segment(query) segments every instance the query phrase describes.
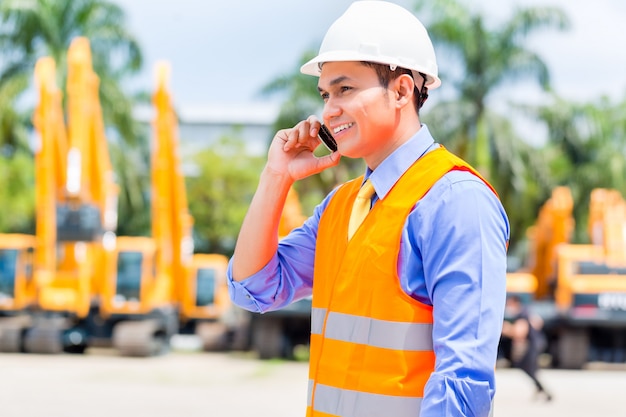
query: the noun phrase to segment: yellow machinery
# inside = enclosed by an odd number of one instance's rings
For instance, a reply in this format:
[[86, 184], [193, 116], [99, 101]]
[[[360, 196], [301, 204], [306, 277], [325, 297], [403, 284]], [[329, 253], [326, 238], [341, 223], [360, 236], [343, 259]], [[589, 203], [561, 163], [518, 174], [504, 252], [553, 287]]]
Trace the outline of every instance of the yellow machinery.
[[247, 325], [247, 317], [245, 313], [233, 305], [228, 293], [226, 273], [229, 258], [220, 254], [197, 254], [193, 255], [190, 269], [182, 297], [179, 301], [181, 317], [181, 333], [195, 334], [200, 338], [203, 348], [208, 351], [236, 348], [241, 348], [245, 341]]
[[[179, 312], [180, 333], [199, 335], [205, 350], [227, 349], [240, 344], [247, 327], [246, 317], [242, 311], [232, 304], [228, 292], [226, 273], [228, 257], [218, 254], [194, 254], [192, 231], [193, 219], [188, 210], [188, 202], [184, 177], [178, 151], [178, 124], [168, 86], [169, 65], [161, 62], [157, 67], [157, 85], [153, 99], [156, 115], [153, 126], [155, 141], [153, 163], [153, 195], [157, 195], [157, 200], [153, 200], [153, 226], [154, 235], [161, 234], [160, 248], [167, 252], [171, 252], [173, 277], [172, 298]], [[165, 229], [170, 238], [162, 234]]]
[[35, 283], [33, 275], [33, 255], [36, 242], [34, 236], [21, 234], [0, 234], [0, 351], [11, 352], [21, 351], [21, 340], [22, 330], [30, 326], [30, 317], [27, 310], [32, 307], [35, 299]]
[[575, 244], [561, 245], [558, 249], [558, 278], [555, 294], [556, 307], [560, 315], [549, 330], [549, 335], [553, 340], [552, 353], [557, 365], [564, 368], [580, 368], [591, 360], [610, 362], [626, 362], [626, 202], [617, 190], [593, 189], [590, 197], [589, 224], [590, 244]]
[[552, 298], [557, 275], [557, 248], [561, 245], [571, 241], [575, 223], [573, 217], [573, 199], [569, 188], [562, 186], [554, 189], [550, 198], [540, 210], [536, 224], [531, 230], [532, 251], [534, 255], [531, 272], [537, 279], [537, 291], [535, 297], [539, 299]]
[[[193, 219], [189, 212], [185, 184], [178, 153], [177, 122], [167, 85], [169, 67], [164, 63], [157, 66], [157, 86], [153, 98], [154, 110], [151, 170], [152, 228], [151, 237], [139, 237], [117, 236], [113, 249], [106, 251], [105, 277], [102, 286], [101, 316], [110, 323], [112, 344], [124, 355], [145, 356], [161, 353], [167, 350], [171, 337], [178, 332], [194, 333], [201, 337], [205, 349], [226, 348], [229, 334], [233, 333], [238, 321], [232, 319], [232, 306], [228, 293], [226, 278], [227, 257], [215, 254], [193, 254], [192, 226]], [[105, 342], [109, 339], [106, 331], [100, 337]]]
[[92, 69], [89, 41], [85, 38], [75, 38], [68, 51], [67, 110], [67, 131], [60, 92], [57, 87], [54, 61], [49, 56], [38, 60], [35, 70], [35, 77], [39, 92], [39, 103], [33, 118], [39, 141], [35, 150], [36, 188], [36, 232], [32, 263], [32, 284], [23, 290], [26, 298], [33, 297], [28, 306], [32, 321], [2, 333], [1, 344], [7, 350], [21, 350], [38, 353], [83, 352], [87, 345], [85, 323], [92, 312], [97, 291], [94, 271], [102, 270], [104, 243], [116, 227], [117, 187], [114, 182], [98, 97], [99, 80]]
[[[56, 86], [54, 62], [49, 58], [41, 58], [35, 69], [35, 77], [39, 91], [40, 103], [33, 120], [36, 127], [45, 129], [45, 134], [40, 134], [35, 153], [37, 216], [37, 235], [4, 234], [0, 236], [0, 251], [2, 258], [2, 282], [0, 292], [0, 311], [2, 315], [0, 322], [0, 350], [8, 352], [18, 352], [23, 350], [23, 336], [32, 323], [30, 311], [36, 304], [38, 284], [40, 280], [48, 280], [56, 266], [55, 256], [53, 252], [56, 242], [56, 205], [56, 194], [63, 186], [64, 176], [59, 175], [60, 167], [65, 164], [64, 157], [67, 144], [65, 128], [61, 106], [61, 95]], [[46, 252], [37, 250], [39, 248], [52, 248]]]
[[117, 236], [112, 247], [104, 253], [106, 259], [102, 283], [101, 315], [110, 325], [98, 336], [99, 344], [110, 342], [122, 355], [137, 356], [148, 356], [163, 353], [168, 350], [171, 337], [179, 331], [179, 316], [176, 296], [180, 289], [175, 283], [187, 280], [192, 252], [191, 232], [192, 220], [186, 208], [186, 196], [180, 193], [179, 184], [182, 180], [177, 164], [178, 159], [175, 144], [169, 143], [173, 138], [170, 132], [173, 114], [163, 114], [164, 103], [168, 98], [164, 89], [165, 69], [160, 69], [158, 83], [160, 87], [152, 98], [157, 113], [153, 125], [153, 132], [151, 168], [152, 230], [150, 237], [134, 236]]
[[563, 186], [553, 189], [551, 196], [540, 209], [537, 219], [534, 225], [530, 227], [527, 234], [530, 242], [529, 253], [525, 267], [520, 270], [507, 273], [507, 293], [518, 295], [526, 305], [536, 300], [542, 300], [551, 299], [556, 281], [557, 248], [564, 243], [570, 242], [574, 227], [573, 210], [573, 201], [570, 189]]
[[599, 188], [591, 191], [588, 224], [589, 244], [572, 244], [570, 238], [574, 227], [572, 198], [568, 187], [557, 187], [540, 211], [536, 223], [529, 229], [530, 255], [525, 268], [519, 271], [507, 273], [507, 293], [518, 295], [529, 305], [530, 309], [541, 316], [544, 322], [543, 330], [548, 340], [548, 352], [552, 355], [553, 366], [564, 368], [581, 368], [590, 360], [606, 362], [626, 362], [626, 202], [618, 191]]

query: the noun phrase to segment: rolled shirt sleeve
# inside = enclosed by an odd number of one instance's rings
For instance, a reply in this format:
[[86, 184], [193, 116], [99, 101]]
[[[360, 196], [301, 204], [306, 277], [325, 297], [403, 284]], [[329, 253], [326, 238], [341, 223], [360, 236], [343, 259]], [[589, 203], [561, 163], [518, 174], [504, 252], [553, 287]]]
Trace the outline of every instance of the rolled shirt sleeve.
[[230, 297], [236, 305], [249, 311], [261, 313], [280, 309], [300, 299], [311, 296], [312, 292], [314, 259], [318, 224], [322, 213], [334, 192], [332, 192], [315, 208], [314, 213], [301, 227], [295, 229], [286, 237], [279, 242], [278, 250], [271, 260], [257, 273], [239, 282], [232, 280], [232, 258], [229, 263], [227, 273]]

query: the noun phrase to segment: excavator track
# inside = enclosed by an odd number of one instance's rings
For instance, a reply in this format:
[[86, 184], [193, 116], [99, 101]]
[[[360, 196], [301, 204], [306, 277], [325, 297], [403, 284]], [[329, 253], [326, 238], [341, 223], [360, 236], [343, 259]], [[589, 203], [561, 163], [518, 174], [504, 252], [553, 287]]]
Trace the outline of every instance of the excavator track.
[[113, 330], [112, 340], [113, 346], [123, 356], [147, 357], [159, 355], [165, 353], [169, 348], [169, 341], [163, 328], [161, 321], [154, 319], [147, 319], [143, 320], [135, 320], [123, 321], [116, 324]]
[[23, 316], [17, 316], [15, 317], [3, 318], [0, 322], [0, 352], [13, 353], [22, 352], [24, 351], [23, 340], [24, 331], [30, 326], [30, 321], [29, 317]]
[[50, 328], [35, 327], [28, 330], [25, 335], [24, 344], [25, 351], [30, 353], [47, 354], [59, 354], [63, 352], [63, 343], [62, 339], [63, 329], [54, 327]]
[[63, 336], [64, 331], [69, 327], [66, 318], [54, 316], [52, 317], [39, 317], [34, 320], [34, 325], [25, 331], [24, 338], [24, 350], [29, 353], [46, 354], [58, 354], [63, 353], [64, 349]]

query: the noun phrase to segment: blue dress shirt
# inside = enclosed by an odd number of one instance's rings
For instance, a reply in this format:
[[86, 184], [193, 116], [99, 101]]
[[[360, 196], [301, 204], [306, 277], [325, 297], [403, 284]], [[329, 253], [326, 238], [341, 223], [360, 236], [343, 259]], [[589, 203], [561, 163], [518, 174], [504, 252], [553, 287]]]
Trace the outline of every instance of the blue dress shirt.
[[[469, 172], [456, 170], [446, 173], [416, 205], [409, 216], [402, 234], [398, 270], [401, 286], [408, 295], [421, 302], [433, 306], [433, 340], [436, 359], [435, 370], [426, 384], [420, 417], [485, 416], [489, 414], [495, 392], [495, 363], [504, 315], [506, 268], [506, 248], [510, 232], [506, 213], [493, 192], [478, 178]], [[313, 214], [302, 226], [280, 241], [278, 251], [271, 261], [258, 273], [240, 282], [232, 280], [232, 260], [228, 270], [230, 295], [236, 305], [248, 310], [261, 313], [281, 308], [312, 293], [313, 269], [317, 231], [321, 215], [335, 192], [331, 192], [315, 209]], [[420, 156], [438, 147], [425, 124], [409, 141], [396, 150], [373, 171], [367, 170], [364, 177], [371, 180], [376, 191], [373, 202], [384, 198], [399, 178]]]

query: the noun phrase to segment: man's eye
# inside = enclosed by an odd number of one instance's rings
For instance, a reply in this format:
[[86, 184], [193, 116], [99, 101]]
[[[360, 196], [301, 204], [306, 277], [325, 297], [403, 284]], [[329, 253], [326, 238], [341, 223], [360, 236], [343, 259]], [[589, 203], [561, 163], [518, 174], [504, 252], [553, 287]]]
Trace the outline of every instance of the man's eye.
[[329, 94], [327, 93], [321, 93], [321, 95], [320, 93], [321, 97], [324, 101], [328, 100]]

